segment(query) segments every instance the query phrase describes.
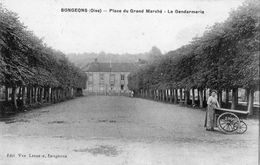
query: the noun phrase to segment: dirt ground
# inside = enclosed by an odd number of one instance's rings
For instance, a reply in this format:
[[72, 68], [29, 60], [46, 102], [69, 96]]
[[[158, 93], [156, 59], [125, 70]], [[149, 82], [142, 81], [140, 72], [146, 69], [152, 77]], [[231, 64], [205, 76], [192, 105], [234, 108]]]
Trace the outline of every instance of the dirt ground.
[[0, 164], [7, 165], [27, 164], [38, 165], [52, 164], [67, 165], [174, 165], [254, 165], [258, 164], [258, 119], [251, 119], [245, 120], [248, 126], [248, 130], [244, 135], [236, 134], [228, 135], [217, 131], [211, 132], [206, 131], [203, 127], [204, 124], [205, 112], [201, 110], [188, 108], [182, 106], [157, 102], [138, 98], [132, 98], [116, 96], [87, 96], [54, 105], [18, 114], [15, 116], [1, 119], [0, 124]]

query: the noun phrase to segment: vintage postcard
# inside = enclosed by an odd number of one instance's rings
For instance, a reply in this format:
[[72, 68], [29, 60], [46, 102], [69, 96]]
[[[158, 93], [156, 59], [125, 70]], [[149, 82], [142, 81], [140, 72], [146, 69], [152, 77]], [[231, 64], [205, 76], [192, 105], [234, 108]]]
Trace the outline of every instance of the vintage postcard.
[[259, 100], [260, 2], [255, 0], [102, 0], [0, 0], [0, 165], [180, 165], [259, 165]]

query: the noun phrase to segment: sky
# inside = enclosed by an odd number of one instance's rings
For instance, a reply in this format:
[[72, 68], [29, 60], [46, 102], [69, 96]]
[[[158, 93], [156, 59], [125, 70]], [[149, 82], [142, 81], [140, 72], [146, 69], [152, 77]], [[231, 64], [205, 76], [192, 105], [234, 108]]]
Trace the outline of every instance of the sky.
[[[223, 22], [228, 16], [229, 12], [242, 4], [244, 0], [151, 0], [74, 0], [0, 0], [4, 7], [14, 12], [18, 13], [21, 21], [37, 36], [43, 39], [46, 44], [65, 53], [74, 53], [93, 52], [98, 53], [102, 51], [109, 53], [116, 53], [120, 54], [127, 53], [133, 54], [146, 52], [150, 50], [152, 46], [156, 46], [164, 53], [178, 48], [190, 42], [194, 36], [201, 36], [207, 27], [211, 26], [217, 22]], [[162, 10], [164, 13], [131, 13], [129, 9], [138, 10], [146, 9], [157, 10]], [[86, 12], [61, 12], [61, 8], [82, 8], [89, 10]], [[187, 10], [204, 11], [204, 13], [193, 14], [175, 13], [175, 10]], [[92, 9], [101, 9], [102, 13], [93, 12], [89, 12]], [[110, 9], [121, 10], [121, 13], [108, 12]], [[128, 13], [123, 13], [124, 9], [128, 10]], [[174, 12], [169, 14], [168, 10]]]

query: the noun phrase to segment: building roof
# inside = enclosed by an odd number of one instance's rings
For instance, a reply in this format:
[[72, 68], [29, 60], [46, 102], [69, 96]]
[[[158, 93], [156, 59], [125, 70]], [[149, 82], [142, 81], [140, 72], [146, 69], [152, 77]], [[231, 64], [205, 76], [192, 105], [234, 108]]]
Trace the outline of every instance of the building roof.
[[136, 69], [137, 65], [136, 65], [132, 63], [105, 63], [93, 62], [89, 64], [82, 68], [83, 71], [88, 72], [130, 72]]

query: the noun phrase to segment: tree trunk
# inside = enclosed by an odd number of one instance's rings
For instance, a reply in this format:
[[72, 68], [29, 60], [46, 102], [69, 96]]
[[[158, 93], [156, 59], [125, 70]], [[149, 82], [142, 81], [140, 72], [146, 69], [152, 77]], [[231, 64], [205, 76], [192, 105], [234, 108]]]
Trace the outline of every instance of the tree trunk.
[[170, 89], [170, 103], [173, 103], [174, 97], [174, 90], [172, 89]]
[[203, 91], [203, 94], [204, 98], [203, 98], [205, 102], [207, 101], [206, 94], [206, 89], [207, 91], [206, 87]]
[[37, 103], [37, 87], [33, 87], [34, 91], [33, 92], [33, 99], [34, 103]]
[[57, 102], [61, 101], [60, 100], [60, 89], [58, 87], [56, 91]]
[[161, 94], [161, 101], [163, 101], [163, 92], [164, 91], [160, 90]]
[[61, 101], [60, 100], [59, 93], [60, 89], [59, 88], [56, 90], [57, 102]]
[[5, 101], [8, 102], [9, 96], [8, 88], [9, 87], [5, 86]]
[[12, 100], [14, 108], [14, 110], [17, 110], [18, 108], [17, 104], [17, 100], [16, 97], [17, 99], [17, 94], [16, 93], [17, 87], [12, 87]]
[[174, 97], [175, 95], [174, 99], [174, 103], [177, 104], [178, 104], [178, 89], [174, 89], [174, 94], [175, 92]]
[[[59, 101], [62, 101], [62, 89], [59, 89]], [[68, 88], [68, 96], [70, 99], [70, 88]]]
[[165, 90], [162, 90], [163, 98], [163, 103], [166, 99], [166, 95]]
[[164, 93], [165, 93], [165, 101], [168, 102], [168, 89], [166, 89]]
[[43, 91], [44, 95], [43, 93], [44, 97], [44, 103], [47, 103], [48, 101], [48, 100], [47, 96], [48, 98], [47, 93], [47, 89], [48, 88], [44, 87], [44, 93]]
[[169, 101], [168, 100], [168, 93], [167, 88], [164, 92], [165, 96], [165, 102]]
[[[65, 100], [64, 97], [64, 89], [62, 88], [61, 87], [60, 92], [61, 101]], [[69, 98], [72, 98], [71, 92], [71, 88], [69, 88]]]
[[186, 90], [184, 90], [184, 104], [187, 105], [188, 105], [188, 91]]
[[203, 90], [202, 89], [198, 89], [199, 95], [200, 108], [203, 108]]
[[[22, 88], [22, 103], [24, 107], [26, 104], [26, 98], [25, 100], [26, 96], [25, 88], [26, 88], [24, 85]], [[27, 87], [27, 91], [28, 93], [28, 89]]]
[[55, 103], [55, 98], [56, 100], [55, 95], [55, 90], [57, 89], [53, 88], [52, 89], [52, 102]]
[[190, 101], [190, 90], [191, 89], [187, 90], [187, 106]]
[[222, 90], [218, 90], [218, 98], [219, 106], [222, 107]]
[[180, 88], [179, 92], [180, 90], [180, 101], [182, 101], [183, 95], [182, 89]]
[[231, 109], [235, 109], [237, 107], [238, 101], [238, 89], [237, 88], [233, 88], [232, 91], [232, 102]]
[[44, 95], [45, 93], [44, 100], [45, 98], [45, 103], [48, 103], [49, 101], [49, 96], [48, 98], [49, 94], [49, 88], [46, 88], [45, 86]]
[[169, 100], [169, 90], [167, 89], [165, 90], [166, 98], [167, 103]]
[[29, 104], [30, 106], [32, 103], [33, 92], [33, 88], [32, 87], [28, 87], [28, 90], [29, 94], [28, 92], [29, 96], [28, 98]]
[[47, 98], [49, 104], [51, 101], [51, 87], [48, 87], [47, 90]]
[[[58, 89], [58, 100], [60, 103], [61, 99], [61, 89]], [[69, 93], [68, 96], [69, 98]]]
[[195, 105], [195, 92], [193, 87], [192, 90], [192, 105]]
[[165, 92], [166, 91], [162, 90], [162, 101], [165, 101]]
[[50, 103], [54, 102], [53, 101], [53, 88], [50, 88], [49, 94], [50, 98]]
[[174, 89], [171, 89], [170, 92], [170, 102], [173, 103], [174, 101]]
[[175, 89], [172, 89], [172, 102], [175, 103], [175, 99], [176, 95], [175, 97], [176, 93], [175, 95]]
[[228, 106], [229, 100], [229, 91], [230, 90], [226, 89], [226, 93], [225, 97], [226, 95], [225, 102]]
[[31, 103], [33, 104], [34, 99], [34, 95], [35, 91], [34, 93], [34, 87], [31, 87]]
[[53, 104], [55, 101], [55, 88], [52, 88], [51, 91], [51, 98]]
[[254, 89], [250, 89], [249, 92], [248, 105], [248, 109], [249, 115], [253, 115], [253, 111], [254, 97]]
[[38, 89], [40, 90], [39, 92], [40, 98], [39, 96], [39, 101], [42, 105], [43, 101], [43, 88], [42, 87]]
[[250, 93], [250, 89], [246, 88], [248, 89], [245, 89], [246, 100], [245, 100], [247, 103], [247, 107], [249, 105], [249, 101]]
[[55, 88], [55, 103], [58, 102], [58, 90], [59, 89]]
[[17, 100], [22, 100], [22, 87], [20, 86], [18, 91]]
[[168, 100], [166, 101], [171, 102], [171, 89], [168, 89], [167, 92], [168, 96]]
[[166, 90], [168, 89], [164, 90], [165, 100], [163, 101], [167, 102], [168, 100], [167, 101], [168, 97], [167, 94], [168, 96], [168, 91]]
[[36, 90], [36, 101], [39, 102], [39, 98], [40, 94], [39, 95], [40, 91], [40, 89], [39, 91], [40, 87], [37, 87]]
[[[62, 89], [59, 89], [59, 101], [62, 101], [62, 94], [61, 96]], [[70, 99], [70, 92], [69, 94], [70, 90], [68, 87], [68, 96]]]
[[52, 99], [52, 103], [55, 103], [55, 88], [52, 88], [52, 93], [51, 91]]

